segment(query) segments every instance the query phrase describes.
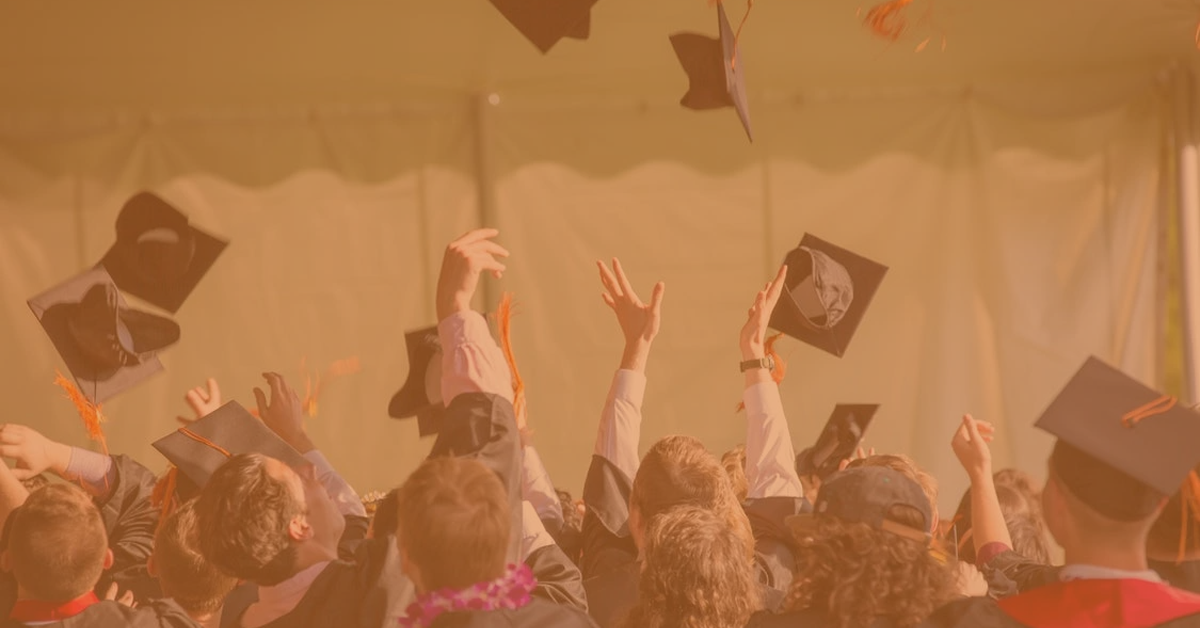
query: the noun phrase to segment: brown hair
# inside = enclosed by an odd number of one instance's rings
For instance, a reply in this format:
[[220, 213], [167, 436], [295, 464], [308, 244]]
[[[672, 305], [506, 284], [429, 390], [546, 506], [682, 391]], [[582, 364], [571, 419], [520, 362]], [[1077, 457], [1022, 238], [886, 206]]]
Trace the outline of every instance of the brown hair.
[[155, 535], [153, 555], [154, 564], [164, 596], [171, 598], [188, 613], [214, 613], [222, 607], [227, 594], [235, 588], [237, 582], [235, 578], [223, 574], [200, 554], [197, 530], [197, 517], [194, 500], [185, 503], [164, 519]]
[[397, 538], [401, 549], [420, 572], [421, 583], [427, 592], [444, 588], [462, 589], [476, 583], [497, 579], [504, 573], [508, 545], [512, 534], [510, 508], [505, 490], [495, 473], [476, 460], [444, 457], [427, 460], [400, 487], [397, 494], [398, 516]]
[[[792, 610], [812, 609], [826, 613], [833, 625], [842, 628], [869, 626], [878, 617], [886, 617], [898, 628], [916, 626], [937, 608], [952, 599], [956, 593], [957, 582], [949, 566], [934, 556], [928, 545], [858, 523], [847, 523], [832, 517], [816, 516], [810, 533], [800, 540], [796, 553], [798, 573], [784, 606]], [[920, 512], [899, 504], [891, 509], [887, 519], [906, 526], [921, 530], [926, 523]]]
[[739, 502], [744, 502], [748, 495], [748, 481], [745, 473], [746, 459], [746, 445], [739, 445], [724, 454], [721, 459], [721, 463], [730, 481], [733, 491]]
[[199, 544], [202, 555], [224, 573], [265, 586], [277, 585], [293, 575], [297, 558], [297, 549], [288, 533], [291, 520], [305, 513], [303, 501], [286, 482], [269, 474], [267, 467], [268, 457], [258, 454], [242, 454], [234, 456], [217, 469], [203, 489], [195, 505], [199, 534]]
[[15, 580], [36, 599], [43, 602], [62, 603], [76, 598], [95, 588], [104, 569], [108, 540], [101, 514], [89, 496], [80, 489], [65, 483], [50, 483], [30, 494], [25, 503], [11, 513], [8, 548]]
[[[1002, 514], [1013, 544], [1012, 548], [1016, 553], [1042, 564], [1050, 564], [1049, 539], [1040, 502], [1040, 492], [1033, 486], [1031, 478], [1022, 472], [1011, 470], [1001, 470], [994, 475], [995, 490]], [[948, 545], [958, 544], [958, 560], [974, 564], [976, 557], [973, 540], [967, 536], [973, 524], [971, 517], [971, 492], [969, 488], [963, 495], [953, 520], [953, 537], [946, 539]]]
[[37, 490], [49, 484], [51, 480], [43, 473], [41, 473], [20, 481], [21, 483], [28, 493], [32, 493]]
[[644, 550], [644, 566], [640, 577], [638, 601], [622, 624], [629, 628], [743, 628], [755, 610], [761, 606], [753, 560], [744, 550], [743, 540], [720, 513], [697, 506], [679, 506], [655, 517], [647, 532]]

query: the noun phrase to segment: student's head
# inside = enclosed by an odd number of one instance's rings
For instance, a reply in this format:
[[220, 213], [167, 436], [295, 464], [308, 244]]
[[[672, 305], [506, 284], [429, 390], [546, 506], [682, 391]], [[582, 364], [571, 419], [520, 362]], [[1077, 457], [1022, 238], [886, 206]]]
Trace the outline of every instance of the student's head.
[[868, 467], [881, 467], [891, 469], [902, 474], [919, 485], [922, 489], [931, 506], [933, 517], [931, 532], [938, 528], [938, 514], [937, 510], [938, 498], [938, 484], [936, 478], [919, 467], [914, 460], [905, 455], [885, 454], [878, 454], [859, 459], [850, 463], [847, 468]]
[[931, 552], [929, 537], [932, 510], [921, 487], [903, 474], [886, 467], [859, 467], [834, 474], [823, 484], [814, 507], [815, 514], [789, 519], [797, 543], [797, 575], [784, 606], [794, 610], [810, 609], [827, 614], [831, 623], [840, 628], [868, 626], [878, 617], [886, 618], [898, 628], [906, 628], [922, 622], [931, 612], [954, 596], [957, 582], [949, 566]]
[[205, 558], [227, 574], [265, 586], [278, 584], [295, 574], [302, 556], [336, 557], [338, 543], [344, 527], [344, 519], [316, 476], [312, 466], [294, 470], [278, 460], [259, 454], [240, 454], [232, 457], [213, 474], [202, 490], [195, 506], [198, 521], [200, 549]]
[[164, 597], [171, 598], [192, 617], [211, 615], [222, 608], [225, 596], [237, 585], [237, 579], [222, 573], [201, 555], [198, 541], [197, 518], [194, 500], [182, 505], [161, 522], [155, 536], [153, 552], [149, 564], [149, 572], [158, 578]]
[[753, 543], [748, 521], [735, 495], [723, 468], [698, 440], [685, 436], [668, 436], [654, 444], [643, 459], [632, 485], [630, 497], [630, 531], [636, 546], [642, 548], [645, 530], [656, 516], [672, 508], [683, 505], [691, 505], [711, 509], [725, 516], [732, 526], [742, 534], [750, 547]]
[[505, 571], [508, 545], [512, 534], [510, 508], [505, 489], [496, 474], [478, 461], [451, 457], [428, 459], [398, 488], [397, 501], [398, 522], [396, 532], [404, 570], [420, 592], [449, 588], [457, 590], [501, 577]]
[[761, 606], [752, 557], [746, 554], [742, 537], [729, 526], [725, 518], [711, 509], [687, 505], [673, 508], [656, 516], [646, 532], [642, 571], [640, 578], [638, 602], [623, 624], [630, 628], [727, 628], [744, 626], [753, 612]]
[[1047, 528], [1055, 540], [1069, 552], [1072, 548], [1120, 545], [1124, 547], [1132, 547], [1145, 544], [1150, 529], [1165, 505], [1167, 496], [1125, 473], [1060, 440], [1056, 444], [1050, 458], [1048, 478], [1042, 494], [1042, 506]]
[[31, 599], [54, 603], [67, 602], [87, 593], [95, 587], [103, 571], [113, 565], [113, 554], [108, 545], [106, 530], [100, 513], [88, 495], [78, 488], [65, 483], [51, 483], [30, 494], [24, 504], [11, 513], [8, 547], [0, 558], [0, 567], [14, 575], [20, 591]]
[[721, 463], [729, 479], [735, 495], [740, 503], [745, 501], [748, 494], [748, 483], [745, 472], [746, 458], [746, 450], [744, 445], [740, 445], [722, 455]]
[[[1025, 557], [1043, 564], [1050, 564], [1049, 545], [1040, 503], [1035, 501], [1018, 485], [996, 479], [994, 486], [1001, 510], [1013, 544], [1013, 550]], [[976, 559], [971, 516], [971, 492], [968, 488], [960, 502], [953, 521], [952, 532], [947, 540], [947, 544], [957, 544], [957, 560], [974, 564]]]

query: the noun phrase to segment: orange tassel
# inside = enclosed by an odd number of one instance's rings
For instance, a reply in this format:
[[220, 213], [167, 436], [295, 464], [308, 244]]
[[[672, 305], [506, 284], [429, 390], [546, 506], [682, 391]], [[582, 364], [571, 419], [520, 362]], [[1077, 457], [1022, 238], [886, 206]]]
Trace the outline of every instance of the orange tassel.
[[306, 361], [302, 359], [300, 372], [304, 373], [305, 393], [302, 406], [307, 417], [312, 418], [317, 417], [318, 407], [318, 400], [324, 384], [342, 376], [356, 373], [361, 370], [359, 358], [355, 357], [334, 361], [323, 374], [318, 372], [314, 382], [312, 377], [308, 372], [305, 366]]
[[1194, 470], [1189, 473], [1181, 489], [1182, 516], [1180, 541], [1177, 559], [1177, 563], [1181, 563], [1187, 554], [1188, 546], [1188, 532], [1189, 528], [1193, 529], [1193, 537], [1196, 533], [1195, 529], [1200, 520], [1200, 475]]
[[863, 22], [876, 36], [893, 42], [898, 40], [907, 28], [907, 19], [904, 14], [906, 8], [911, 4], [913, 0], [890, 0], [874, 6], [867, 12]]
[[517, 367], [511, 341], [511, 325], [514, 307], [514, 295], [506, 292], [502, 297], [495, 315], [499, 332], [501, 347], [511, 372], [514, 397], [514, 416], [522, 416], [525, 409], [525, 388], [523, 380]]
[[177, 502], [175, 494], [178, 474], [178, 468], [172, 465], [156, 484], [151, 495], [151, 505], [160, 508], [159, 526], [161, 526], [169, 516], [177, 507]]
[[108, 455], [108, 449], [104, 432], [101, 424], [106, 421], [102, 413], [102, 406], [92, 402], [84, 395], [73, 382], [64, 377], [62, 373], [56, 370], [55, 384], [64, 390], [68, 399], [73, 403], [82, 419], [89, 438], [100, 443], [103, 454]]
[[1176, 405], [1177, 401], [1176, 397], [1168, 395], [1165, 395], [1153, 401], [1132, 410], [1123, 415], [1121, 421], [1122, 425], [1127, 428], [1132, 428], [1142, 421], [1148, 418], [1166, 413]]
[[[787, 368], [786, 360], [778, 353], [775, 347], [776, 343], [784, 334], [778, 333], [768, 338], [767, 338], [764, 344], [764, 351], [765, 355], [773, 360], [775, 365], [771, 372], [771, 378], [777, 385], [781, 383], [786, 376]], [[740, 412], [746, 407], [743, 401], [737, 407], [736, 411]]]

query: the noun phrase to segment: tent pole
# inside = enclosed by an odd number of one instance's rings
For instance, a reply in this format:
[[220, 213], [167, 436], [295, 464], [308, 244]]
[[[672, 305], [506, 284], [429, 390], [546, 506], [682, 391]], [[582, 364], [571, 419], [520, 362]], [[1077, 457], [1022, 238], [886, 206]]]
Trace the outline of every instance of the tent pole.
[[1180, 275], [1184, 325], [1185, 393], [1192, 403], [1200, 402], [1200, 366], [1197, 361], [1200, 356], [1200, 153], [1200, 139], [1197, 135], [1198, 116], [1192, 106], [1195, 99], [1195, 81], [1191, 69], [1182, 66], [1177, 72], [1174, 99], [1175, 105], [1174, 126], [1178, 164], [1177, 179], [1179, 240], [1181, 270]]
[[[493, 106], [489, 100], [497, 96], [480, 93], [473, 96], [474, 177], [476, 182], [477, 204], [477, 217], [478, 227], [498, 227], [495, 209], [495, 197], [489, 151], [490, 134], [489, 109]], [[483, 302], [483, 310], [488, 310], [494, 303], [492, 281], [485, 280], [480, 282], [478, 293]]]

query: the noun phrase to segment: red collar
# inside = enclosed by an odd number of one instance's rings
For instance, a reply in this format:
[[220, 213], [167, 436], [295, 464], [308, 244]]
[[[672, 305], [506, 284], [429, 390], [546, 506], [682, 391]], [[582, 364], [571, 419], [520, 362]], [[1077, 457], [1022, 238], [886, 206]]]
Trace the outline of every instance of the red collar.
[[1200, 596], [1172, 588], [1168, 585], [1141, 580], [1124, 579], [1120, 580], [1072, 580], [1034, 589], [1028, 592], [999, 601], [998, 605], [1009, 617], [1031, 628], [1147, 628], [1186, 616], [1200, 613]]
[[100, 602], [94, 592], [89, 592], [73, 600], [59, 604], [34, 600], [16, 600], [9, 618], [20, 623], [59, 621], [77, 615], [92, 605]]

